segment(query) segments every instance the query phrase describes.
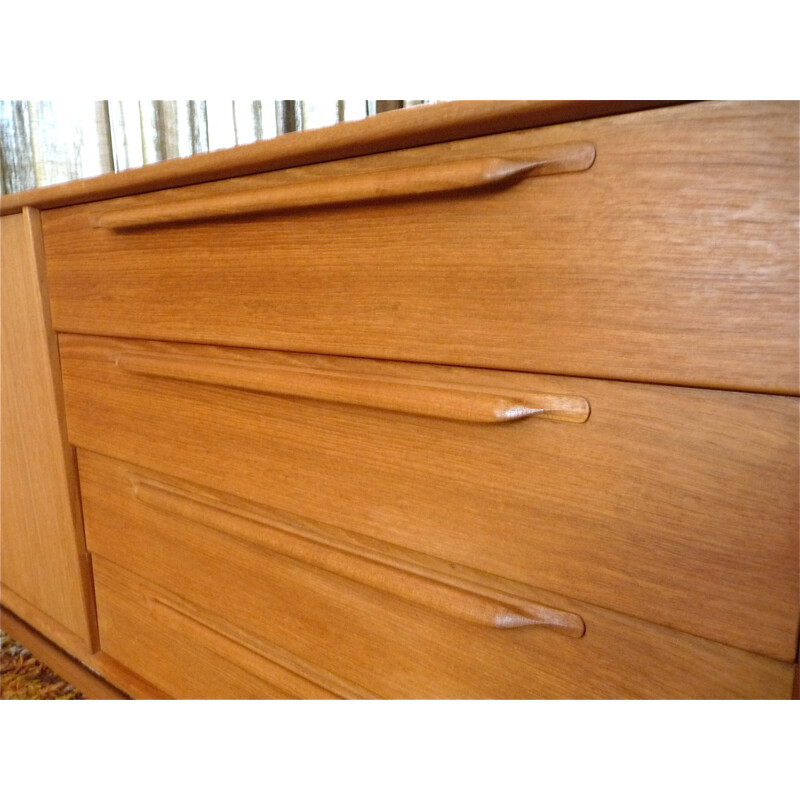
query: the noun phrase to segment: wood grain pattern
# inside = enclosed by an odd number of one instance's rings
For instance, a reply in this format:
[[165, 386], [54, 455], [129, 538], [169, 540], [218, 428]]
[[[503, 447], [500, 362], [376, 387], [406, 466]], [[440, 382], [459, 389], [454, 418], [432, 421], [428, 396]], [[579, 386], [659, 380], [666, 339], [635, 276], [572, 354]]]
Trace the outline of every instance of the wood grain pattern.
[[[153, 684], [168, 697], [178, 699], [290, 699], [290, 695], [252, 672], [231, 661], [229, 657], [217, 655], [186, 635], [181, 636], [161, 622], [149, 618], [147, 606], [133, 604], [128, 599], [123, 580], [117, 580], [114, 595], [107, 595], [109, 578], [105, 578], [101, 559], [95, 559], [100, 633], [106, 652]], [[148, 654], [144, 658], [143, 647]]]
[[74, 456], [66, 441], [56, 340], [50, 327], [48, 302], [44, 284], [38, 212], [27, 208], [24, 213], [3, 219], [0, 239], [2, 247], [2, 472], [2, 584], [7, 589], [2, 601], [17, 613], [22, 613], [15, 599], [21, 596], [91, 647], [94, 641], [94, 613], [91, 576], [84, 544]]
[[83, 638], [76, 634], [5, 584], [0, 584], [0, 600], [4, 608], [10, 611], [34, 628], [41, 634], [55, 643], [80, 660], [86, 662], [86, 656], [90, 656], [95, 645], [89, 646]]
[[147, 604], [151, 615], [156, 623], [186, 636], [193, 642], [205, 647], [271, 683], [277, 691], [297, 699], [378, 699], [376, 695], [359, 686], [295, 657], [291, 654], [232, 625], [223, 617], [195, 606], [174, 594], [159, 588], [147, 596]]
[[138, 674], [102, 652], [98, 652], [85, 659], [90, 666], [106, 679], [122, 690], [132, 699], [157, 700], [172, 699], [170, 695], [145, 680]]
[[[70, 439], [76, 445], [310, 520], [584, 600], [786, 660], [794, 660], [798, 615], [798, 432], [797, 399], [453, 368], [91, 338], [60, 336]], [[507, 426], [473, 425], [138, 376], [119, 371], [114, 362], [123, 353], [168, 353], [237, 359], [252, 364], [355, 371], [389, 377], [582, 396], [590, 401], [593, 413], [585, 425], [517, 422]]]
[[3, 620], [10, 612], [39, 636], [56, 644], [51, 646], [63, 647], [64, 651], [91, 670], [132, 698], [139, 699], [168, 699], [168, 695], [144, 680], [134, 672], [102, 652], [98, 651], [93, 652], [80, 638], [8, 588], [2, 586]]
[[574, 101], [457, 101], [406, 109], [318, 130], [303, 131], [234, 148], [195, 155], [190, 158], [174, 159], [111, 175], [104, 175], [53, 186], [41, 187], [0, 198], [0, 214], [9, 214], [27, 205], [43, 209], [250, 174], [365, 155], [512, 130], [542, 126], [675, 104], [676, 101]]
[[510, 184], [520, 178], [580, 171], [590, 168], [596, 155], [592, 143], [574, 143], [548, 148], [523, 161], [491, 157], [352, 175], [220, 195], [212, 198], [188, 199], [165, 204], [141, 206], [105, 213], [95, 223], [100, 227], [121, 229], [181, 222], [220, 219], [254, 213], [262, 214], [325, 206], [393, 200], [407, 200]]
[[115, 363], [119, 368], [137, 374], [306, 399], [325, 400], [351, 405], [474, 423], [506, 423], [534, 416], [541, 419], [582, 423], [589, 419], [590, 407], [585, 398], [541, 393], [499, 393], [484, 389], [418, 381], [384, 378], [374, 375], [285, 367], [270, 367], [222, 358], [194, 358], [183, 355], [162, 353], [122, 353]]
[[[798, 375], [798, 103], [697, 103], [555, 125], [591, 115], [579, 104], [463, 104], [318, 132], [31, 193], [43, 205], [116, 198], [43, 212], [53, 311], [59, 329], [128, 339], [61, 336], [71, 440], [80, 446], [88, 540], [98, 556], [105, 653], [93, 653], [80, 637], [4, 582], [3, 598], [133, 696], [394, 697], [788, 697], [796, 664], [798, 621], [798, 399]], [[585, 173], [543, 175], [552, 165], [468, 192], [462, 190], [501, 165], [533, 163], [542, 153], [588, 141], [597, 159]], [[569, 639], [548, 628], [479, 628], [511, 608], [514, 619], [548, 607], [586, 622], [586, 636]], [[263, 351], [148, 342], [136, 338], [267, 348]], [[102, 221], [130, 224], [132, 216], [154, 229], [104, 229]], [[532, 420], [507, 420], [509, 411], [547, 407]], [[43, 264], [38, 238], [28, 235], [29, 262]], [[594, 105], [596, 113], [617, 114], [634, 106]], [[150, 667], [141, 661], [142, 641], [158, 654]], [[307, 356], [271, 350], [322, 352], [361, 358]], [[553, 425], [578, 410], [583, 425]], [[39, 216], [28, 210], [23, 219], [34, 235]], [[4, 469], [6, 324], [4, 291]], [[51, 338], [51, 374], [59, 375]], [[4, 214], [21, 199], [0, 201]]]
[[[271, 659], [277, 648], [265, 642], [261, 647], [255, 637], [243, 632], [231, 635], [229, 623], [209, 622], [215, 618], [166, 590], [145, 583], [102, 559], [97, 559], [97, 585], [101, 633], [106, 651], [126, 662], [172, 697], [182, 699], [299, 699], [374, 698], [373, 694], [316, 668], [307, 667], [321, 682], [334, 684], [336, 693]], [[286, 660], [297, 662], [289, 653]]]
[[[158, 683], [154, 669], [169, 672], [170, 685], [159, 684], [172, 693], [194, 696], [220, 691], [216, 678], [201, 688], [187, 672], [182, 640], [157, 666], [143, 656], [137, 641], [155, 641], [162, 631], [147, 608], [163, 598], [203, 620], [208, 612], [270, 646], [276, 646], [360, 685], [382, 697], [394, 698], [789, 697], [794, 666], [703, 640], [560, 597], [538, 596], [537, 601], [563, 605], [587, 620], [587, 633], [582, 639], [571, 639], [543, 629], [488, 630], [425, 610], [379, 590], [360, 585], [191, 522], [138, 505], [126, 506], [113, 472], [97, 473], [102, 461], [95, 457], [86, 481], [93, 508], [91, 527], [98, 587], [98, 605], [103, 643], [109, 654]], [[244, 668], [231, 650], [231, 672]], [[106, 558], [143, 577], [138, 578], [107, 562]], [[123, 520], [124, 536], [117, 535]]]
[[287, 525], [271, 516], [255, 515], [234, 506], [154, 481], [136, 477], [135, 470], [129, 475], [135, 497], [158, 510], [177, 515], [242, 539], [266, 546], [275, 551], [391, 594], [446, 615], [485, 627], [502, 628], [537, 626], [548, 628], [568, 636], [580, 638], [585, 632], [584, 622], [577, 616], [554, 608], [530, 603], [519, 597], [498, 597], [497, 593], [465, 588], [445, 574], [425, 573], [401, 561], [388, 559], [380, 552], [364, 548], [356, 552], [345, 543], [321, 542], [311, 530]]
[[541, 147], [577, 140], [593, 141], [599, 156], [589, 171], [523, 181], [500, 192], [435, 200], [350, 207], [122, 232], [91, 227], [101, 215], [131, 207], [131, 197], [43, 213], [54, 322], [59, 331], [213, 343], [776, 393], [798, 394], [798, 105], [793, 103], [704, 103], [594, 120], [234, 180], [141, 197], [141, 205], [212, 198], [220, 194], [424, 163], [488, 156], [518, 158]]

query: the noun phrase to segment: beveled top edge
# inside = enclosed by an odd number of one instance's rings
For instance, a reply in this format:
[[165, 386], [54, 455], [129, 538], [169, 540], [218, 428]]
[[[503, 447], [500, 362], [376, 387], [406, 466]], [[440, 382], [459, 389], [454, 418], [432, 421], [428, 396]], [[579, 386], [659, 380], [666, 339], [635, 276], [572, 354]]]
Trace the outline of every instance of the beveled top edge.
[[240, 176], [442, 142], [672, 105], [684, 101], [453, 101], [386, 112], [362, 120], [340, 123], [329, 127], [286, 134], [268, 140], [156, 163], [133, 169], [28, 190], [0, 197], [0, 214], [16, 213], [26, 206], [44, 209]]

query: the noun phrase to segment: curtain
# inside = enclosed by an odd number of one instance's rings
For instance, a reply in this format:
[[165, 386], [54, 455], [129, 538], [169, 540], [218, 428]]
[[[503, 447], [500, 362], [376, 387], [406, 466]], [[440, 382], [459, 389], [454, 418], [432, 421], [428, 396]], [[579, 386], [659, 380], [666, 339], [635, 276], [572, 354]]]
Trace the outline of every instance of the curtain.
[[436, 101], [402, 100], [277, 101], [273, 100], [204, 100], [196, 101], [0, 101], [0, 191], [9, 193], [141, 166], [159, 161], [271, 138], [284, 133], [328, 126], [339, 122], [361, 119], [381, 112]]

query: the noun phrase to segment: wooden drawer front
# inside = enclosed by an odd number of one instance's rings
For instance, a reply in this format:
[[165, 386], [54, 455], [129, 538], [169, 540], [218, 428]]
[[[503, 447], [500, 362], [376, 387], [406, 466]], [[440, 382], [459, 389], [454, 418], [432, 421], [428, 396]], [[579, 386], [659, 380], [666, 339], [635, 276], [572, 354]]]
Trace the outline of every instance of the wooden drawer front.
[[[798, 392], [798, 146], [797, 103], [700, 103], [511, 133], [47, 211], [42, 214], [54, 325], [61, 331], [257, 347], [781, 393]], [[114, 229], [132, 213], [142, 218], [199, 213], [199, 221]], [[481, 188], [480, 181], [504, 172], [498, 157], [514, 164], [546, 163]], [[478, 186], [455, 194], [423, 194], [440, 187], [472, 182]], [[324, 201], [334, 204], [320, 208], [285, 208], [299, 202]], [[249, 210], [248, 215], [207, 219], [227, 209]]]
[[[392, 545], [570, 596], [778, 658], [792, 660], [796, 645], [798, 604], [797, 399], [466, 369], [63, 335], [60, 339], [69, 437], [75, 445], [241, 497], [265, 507], [300, 516], [301, 528], [327, 523], [341, 539], [361, 535], [369, 546]], [[494, 424], [478, 421], [489, 403], [512, 415], [526, 403], [550, 406], [551, 412]], [[589, 420], [579, 424], [582, 402], [592, 405]]]
[[214, 615], [198, 611], [169, 592], [151, 585], [129, 572], [101, 558], [95, 558], [94, 569], [102, 650], [177, 699], [333, 699], [343, 696], [341, 687], [335, 683], [335, 690], [325, 688], [286, 666], [287, 659], [294, 668], [298, 660], [282, 654], [275, 656], [276, 648], [268, 648], [268, 653], [280, 661], [271, 660], [246, 634], [232, 635], [228, 625], [220, 626]]
[[2, 603], [29, 623], [35, 613], [37, 626], [62, 647], [92, 651], [96, 641], [90, 570], [84, 544], [74, 459], [67, 445], [63, 418], [56, 338], [48, 324], [46, 289], [42, 281], [41, 243], [38, 212], [29, 208], [23, 213], [5, 217], [0, 221], [0, 263], [2, 267], [1, 351], [2, 375], [0, 395], [2, 443], [0, 521], [0, 566]]
[[[137, 649], [134, 634], [147, 625], [147, 637], [179, 635], [189, 646], [194, 636], [208, 637], [210, 629], [228, 644], [229, 658], [241, 668], [243, 652], [251, 654], [246, 669], [259, 671], [255, 654], [279, 650], [327, 677], [318, 681], [322, 686], [350, 685], [340, 696], [445, 698], [726, 697], [785, 697], [791, 693], [793, 665], [704, 640], [561, 597], [500, 581], [477, 582], [442, 572], [438, 578], [455, 593], [462, 592], [463, 606], [448, 601], [446, 593], [422, 589], [421, 574], [433, 585], [436, 571], [395, 563], [396, 578], [375, 578], [352, 553], [350, 578], [308, 562], [280, 555], [275, 532], [263, 531], [271, 550], [257, 544], [247, 524], [225, 525], [218, 512], [209, 511], [206, 525], [183, 513], [199, 498], [226, 506], [232, 499], [83, 451], [80, 458], [90, 548], [97, 554], [102, 645], [111, 655], [169, 691], [179, 694], [184, 669], [176, 648], [170, 650], [173, 674], [167, 677], [145, 672], [141, 645]], [[465, 620], [464, 609], [497, 602], [520, 610], [529, 622], [550, 612], [550, 624], [534, 625], [517, 618], [518, 627], [496, 627], [510, 622], [505, 617]], [[131, 474], [144, 492], [148, 485], [180, 493], [185, 504], [165, 510], [131, 493]], [[106, 565], [106, 558], [135, 571], [151, 584], [126, 578]], [[585, 634], [569, 626], [574, 619], [585, 625]], [[237, 513], [249, 514], [246, 504]]]

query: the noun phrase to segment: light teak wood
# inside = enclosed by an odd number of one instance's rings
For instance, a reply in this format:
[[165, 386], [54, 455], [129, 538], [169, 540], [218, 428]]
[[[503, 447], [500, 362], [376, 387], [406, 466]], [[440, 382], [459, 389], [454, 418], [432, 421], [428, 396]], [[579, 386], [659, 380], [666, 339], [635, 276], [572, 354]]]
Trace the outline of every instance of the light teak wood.
[[[562, 607], [586, 620], [586, 636], [572, 639], [547, 629], [521, 628], [491, 630], [429, 610], [382, 590], [360, 584], [183, 517], [144, 505], [132, 497], [127, 476], [130, 466], [81, 453], [91, 541], [98, 580], [98, 609], [104, 647], [112, 657], [141, 669], [145, 677], [169, 692], [192, 696], [218, 696], [222, 686], [242, 694], [241, 686], [231, 687], [228, 675], [261, 674], [268, 666], [254, 657], [275, 647], [381, 697], [402, 698], [789, 697], [794, 666], [707, 641], [565, 598], [516, 586], [534, 602]], [[213, 659], [197, 658], [207, 648], [219, 648], [231, 664], [224, 677], [207, 674], [202, 686], [187, 672], [203, 671]], [[148, 659], [141, 658], [141, 642], [148, 646]]]
[[[257, 675], [233, 662], [228, 655], [222, 656], [207, 649], [183, 631], [181, 635], [158, 619], [150, 618], [151, 610], [142, 600], [137, 606], [128, 600], [125, 582], [119, 579], [114, 580], [116, 572], [107, 577], [102, 560], [97, 558], [95, 564], [99, 622], [104, 651], [123, 664], [128, 664], [142, 677], [155, 685], [168, 697], [179, 699], [289, 699], [290, 695]], [[113, 594], [108, 592], [111, 580], [115, 585]], [[142, 647], [147, 650], [147, 657], [143, 659]]]
[[[207, 612], [164, 589], [142, 581], [131, 574], [98, 557], [97, 562], [97, 582], [101, 631], [106, 651], [135, 666], [147, 678], [172, 697], [187, 699], [227, 698], [232, 699], [375, 699], [375, 694], [308, 664], [271, 644], [238, 629], [211, 612]], [[142, 646], [147, 649], [147, 659], [141, 658]]]
[[[90, 647], [94, 644], [94, 611], [90, 569], [84, 544], [74, 456], [66, 440], [56, 342], [49, 323], [49, 312], [43, 273], [38, 212], [27, 208], [23, 213], [2, 219], [0, 234], [2, 249], [2, 468], [2, 600], [8, 607], [22, 615], [17, 598], [23, 598]], [[61, 636], [58, 626], [52, 628], [54, 637]], [[70, 645], [63, 637], [59, 644]]]
[[485, 627], [506, 628], [533, 626], [547, 627], [568, 636], [579, 637], [585, 633], [585, 623], [576, 615], [516, 598], [498, 596], [498, 592], [487, 592], [461, 586], [445, 573], [425, 573], [407, 563], [386, 557], [384, 553], [366, 548], [356, 549], [344, 542], [322, 541], [309, 529], [283, 524], [271, 516], [265, 517], [246, 512], [236, 506], [217, 501], [209, 501], [207, 497], [137, 477], [133, 469], [131, 476], [135, 496], [141, 501], [159, 510], [177, 515], [242, 539], [264, 545], [277, 552], [300, 560], [363, 584], [392, 594], [432, 610]]
[[[54, 321], [60, 331], [199, 342], [790, 394], [798, 393], [798, 107], [796, 103], [700, 103], [478, 138], [43, 212]], [[382, 170], [420, 168], [477, 158], [524, 160], [541, 149], [578, 141], [592, 142], [598, 152], [588, 171], [524, 179], [502, 189], [412, 202], [377, 203], [124, 231], [93, 227], [106, 215], [132, 212], [153, 213], [177, 203], [212, 203], [234, 193], [292, 190], [314, 181], [350, 180]]]
[[[798, 602], [797, 484], [798, 478], [798, 403], [797, 399], [478, 370], [61, 335], [60, 339], [70, 438], [73, 444], [339, 529], [407, 549], [564, 594], [786, 660], [795, 660]], [[496, 425], [442, 420], [332, 402], [278, 396], [131, 373], [116, 365], [139, 355], [241, 362], [251, 370], [287, 367], [456, 386], [583, 397], [591, 404], [591, 417], [582, 425], [535, 419]]]
[[487, 389], [419, 381], [391, 379], [374, 375], [278, 366], [273, 367], [222, 358], [212, 359], [165, 353], [127, 353], [119, 356], [116, 363], [121, 369], [144, 376], [169, 378], [197, 383], [306, 399], [327, 400], [344, 404], [458, 421], [480, 423], [505, 423], [534, 416], [544, 419], [585, 423], [591, 409], [585, 398], [537, 393], [503, 393]]
[[27, 205], [42, 209], [193, 184], [303, 165], [330, 161], [506, 131], [551, 125], [570, 121], [672, 105], [675, 101], [639, 101], [458, 101], [418, 107], [316, 130], [297, 132], [243, 146], [196, 155], [190, 158], [173, 159], [118, 173], [37, 188], [0, 198], [0, 213], [8, 215]]
[[294, 656], [290, 653], [231, 624], [226, 618], [200, 608], [159, 587], [147, 599], [148, 609], [155, 622], [176, 634], [186, 636], [190, 641], [218, 654], [230, 662], [241, 665], [248, 671], [271, 683], [275, 691], [285, 693], [287, 697], [302, 699], [378, 699], [376, 695], [361, 687]]
[[289, 210], [373, 201], [402, 200], [421, 198], [461, 191], [476, 190], [536, 175], [549, 175], [588, 169], [594, 161], [596, 149], [589, 143], [576, 143], [553, 148], [525, 161], [490, 157], [346, 176], [221, 195], [213, 198], [188, 199], [162, 205], [138, 207], [105, 214], [97, 221], [97, 226], [121, 229], [171, 223], [223, 218], [255, 213], [275, 213]]
[[76, 635], [18, 595], [4, 587], [3, 594], [3, 613], [8, 614], [12, 605], [20, 621], [29, 626], [37, 636], [60, 644], [52, 646], [63, 646], [64, 651], [131, 697], [138, 699], [166, 699], [170, 696], [150, 684], [134, 672], [99, 650], [94, 652]]
[[[88, 540], [96, 555], [103, 652], [94, 653], [80, 636], [4, 583], [3, 601], [133, 697], [788, 697], [796, 653], [798, 616], [798, 401], [784, 396], [798, 393], [797, 103], [703, 103], [640, 111], [660, 103], [513, 103], [444, 104], [0, 199], [3, 215], [29, 202], [41, 206], [56, 326], [63, 331], [361, 356], [356, 359], [62, 336], [71, 436], [80, 451]], [[734, 393], [556, 377], [570, 375], [741, 390]], [[457, 367], [370, 361], [368, 357], [462, 365]], [[4, 458], [6, 447], [4, 306]]]

